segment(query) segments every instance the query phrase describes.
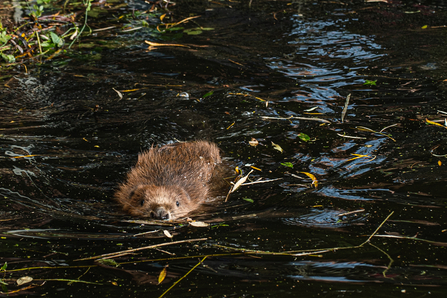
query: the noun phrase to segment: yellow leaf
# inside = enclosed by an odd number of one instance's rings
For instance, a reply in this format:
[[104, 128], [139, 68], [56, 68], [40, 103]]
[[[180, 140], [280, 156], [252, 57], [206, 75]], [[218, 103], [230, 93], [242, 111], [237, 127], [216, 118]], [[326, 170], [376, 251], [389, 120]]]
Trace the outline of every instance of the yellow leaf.
[[253, 138], [249, 141], [249, 145], [255, 147], [259, 144], [257, 140], [254, 138]]
[[428, 25], [425, 25], [420, 28], [424, 29], [427, 29], [428, 27]]
[[283, 153], [283, 149], [277, 144], [276, 144], [273, 142], [271, 142], [273, 147], [275, 147], [273, 148], [281, 152], [282, 153]]
[[167, 271], [167, 267], [164, 267], [162, 271], [160, 273], [158, 279], [158, 283], [161, 284], [165, 278], [166, 276]]
[[426, 118], [426, 122], [433, 125], [440, 126], [440, 127], [447, 128], [447, 127], [446, 127], [443, 125], [439, 123], [432, 121], [431, 121]]
[[233, 186], [230, 191], [230, 193], [234, 192], [237, 189], [247, 180], [249, 176], [253, 171], [252, 169], [246, 176], [240, 178]]
[[366, 157], [371, 157], [368, 155], [354, 154], [350, 154], [356, 156], [357, 157], [354, 157], [348, 160], [349, 161], [351, 161], [359, 158]]
[[254, 169], [258, 171], [263, 171], [261, 169], [253, 166], [249, 166], [253, 169]]
[[318, 181], [314, 175], [310, 173], [306, 172], [299, 172], [302, 173], [306, 175], [310, 178], [312, 179], [312, 186], [313, 184], [316, 189], [318, 186]]
[[37, 156], [38, 155], [25, 155], [21, 156], [15, 156], [10, 158], [17, 158], [15, 159], [21, 158], [25, 158]]
[[164, 14], [160, 16], [160, 21], [164, 21], [163, 20], [166, 16], [166, 14]]
[[242, 174], [242, 173], [238, 166], [236, 166], [234, 170], [236, 174]]
[[442, 164], [441, 160], [438, 160], [438, 165], [441, 166]]

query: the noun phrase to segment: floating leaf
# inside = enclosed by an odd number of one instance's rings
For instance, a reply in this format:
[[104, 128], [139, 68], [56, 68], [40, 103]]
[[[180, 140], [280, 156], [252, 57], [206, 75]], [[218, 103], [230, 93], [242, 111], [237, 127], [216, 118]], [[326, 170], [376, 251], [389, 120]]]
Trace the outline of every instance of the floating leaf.
[[314, 175], [310, 173], [306, 172], [299, 172], [302, 173], [308, 176], [308, 177], [312, 179], [312, 186], [313, 184], [316, 189], [318, 185], [318, 181]]
[[243, 200], [244, 200], [248, 202], [253, 203], [255, 202], [251, 199], [247, 198], [243, 198]]
[[263, 172], [261, 171], [263, 170], [254, 166], [250, 166], [251, 168], [255, 170]]
[[163, 230], [164, 235], [169, 238], [173, 238], [173, 235], [167, 230]]
[[249, 145], [255, 147], [259, 144], [257, 140], [254, 138], [253, 138], [249, 141]]
[[214, 28], [208, 28], [196, 27], [198, 28], [193, 28], [184, 30], [184, 34], [185, 33], [189, 35], [197, 35], [203, 33], [203, 31], [207, 31], [214, 30]]
[[194, 221], [190, 223], [191, 226], [196, 227], [208, 227], [209, 225], [209, 224], [204, 222], [198, 221]]
[[172, 28], [168, 28], [164, 31], [179, 31], [184, 30], [184, 27], [170, 27]]
[[6, 261], [0, 269], [0, 271], [5, 271], [7, 267], [7, 263]]
[[240, 175], [238, 174], [242, 174], [242, 171], [241, 170], [237, 165], [234, 170], [235, 172], [235, 174]]
[[212, 226], [211, 225], [211, 229], [215, 229], [216, 228], [230, 226], [228, 224], [222, 223], [218, 223], [220, 224], [216, 224]]
[[298, 136], [302, 141], [307, 142], [311, 139], [310, 138], [307, 134], [301, 133], [299, 133]]
[[288, 167], [293, 168], [293, 164], [290, 162], [284, 162], [286, 163], [281, 163], [281, 165]]
[[164, 267], [162, 271], [160, 273], [158, 279], [158, 284], [161, 284], [165, 278], [167, 273], [167, 267]]
[[25, 276], [23, 277], [22, 277], [18, 279], [17, 279], [16, 283], [17, 281], [17, 285], [19, 285], [19, 286], [30, 282], [34, 279], [33, 278], [29, 276]]
[[277, 144], [276, 144], [273, 142], [271, 142], [273, 147], [275, 148], [273, 149], [280, 151], [282, 153], [283, 153], [283, 149]]
[[210, 96], [213, 95], [214, 91], [209, 91], [209, 92], [202, 96], [202, 98], [205, 98]]
[[235, 183], [230, 191], [231, 194], [233, 192], [238, 188], [247, 180], [249, 176], [253, 171], [252, 169], [246, 176], [242, 177]]
[[373, 80], [365, 80], [364, 84], [362, 85], [376, 86], [376, 84], [377, 80], [371, 81]]
[[123, 97], [122, 93], [114, 88], [112, 88], [118, 95], [119, 96], [119, 100], [121, 100]]
[[203, 31], [199, 29], [188, 29], [183, 31], [189, 35], [198, 35], [202, 33], [203, 33]]
[[351, 155], [352, 155], [356, 156], [346, 161], [351, 161], [357, 159], [365, 157], [371, 157], [368, 155], [356, 154], [352, 153]]
[[422, 29], [427, 29], [428, 27], [428, 25], [425, 25], [420, 28]]
[[446, 127], [443, 125], [439, 123], [426, 119], [426, 122], [433, 125], [439, 126], [445, 128], [447, 128], [447, 127]]
[[96, 261], [99, 262], [101, 264], [108, 266], [119, 267], [119, 265], [115, 260], [111, 259], [100, 259]]
[[438, 166], [441, 166], [442, 164], [441, 160], [438, 160]]

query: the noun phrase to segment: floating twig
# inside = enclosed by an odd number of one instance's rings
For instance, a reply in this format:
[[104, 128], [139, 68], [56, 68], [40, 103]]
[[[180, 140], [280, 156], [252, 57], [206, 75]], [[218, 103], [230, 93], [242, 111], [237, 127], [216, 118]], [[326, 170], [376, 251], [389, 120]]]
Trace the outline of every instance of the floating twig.
[[138, 251], [156, 248], [169, 245], [173, 245], [182, 243], [186, 243], [200, 241], [204, 241], [208, 239], [206, 238], [199, 238], [197, 239], [192, 239], [176, 241], [163, 243], [132, 249], [121, 251], [110, 253], [100, 255], [81, 259], [73, 260], [76, 261], [93, 260], [98, 259], [113, 258], [129, 254]]
[[387, 126], [381, 130], [380, 129], [380, 133], [381, 133], [385, 130], [392, 127], [399, 125], [397, 122], [396, 124], [394, 124]]
[[261, 116], [262, 119], [267, 120], [289, 120], [293, 119], [298, 120], [312, 121], [316, 121], [330, 124], [331, 122], [328, 120], [323, 119], [319, 118], [311, 117], [313, 118], [308, 117], [304, 117], [292, 116], [284, 118], [282, 117], [275, 117], [265, 116]]
[[349, 103], [351, 95], [351, 92], [347, 97], [345, 103], [341, 116], [341, 120], [342, 124], [344, 122], [344, 118], [345, 118]]
[[167, 293], [182, 280], [187, 276], [197, 267], [201, 264], [203, 263], [203, 261], [209, 256], [205, 256], [190, 270], [182, 277], [178, 280], [161, 295], [158, 297], [160, 298], [164, 296]]
[[343, 135], [339, 133], [337, 133], [338, 136], [346, 138], [357, 139], [368, 139], [365, 137], [359, 137], [355, 136]]
[[257, 250], [253, 250], [242, 248], [237, 248], [219, 245], [213, 245], [213, 246], [226, 249], [238, 251], [245, 253], [257, 254], [272, 255], [279, 255], [300, 256], [325, 253], [326, 252], [334, 252], [338, 250], [354, 249], [363, 247], [364, 245], [369, 243], [372, 237], [374, 237], [380, 229], [385, 223], [394, 213], [394, 211], [388, 215], [376, 229], [368, 238], [368, 239], [359, 245], [353, 246], [342, 247], [324, 248], [317, 250], [311, 249], [299, 250], [295, 251], [273, 252]]
[[339, 214], [336, 216], [340, 217], [353, 214], [363, 212], [366, 210], [364, 209], [358, 209], [360, 210], [356, 210], [352, 211]]
[[241, 186], [251, 185], [263, 183], [273, 182], [274, 181], [280, 180], [283, 178], [274, 178], [276, 179], [263, 180], [259, 180], [251, 182], [243, 183]]

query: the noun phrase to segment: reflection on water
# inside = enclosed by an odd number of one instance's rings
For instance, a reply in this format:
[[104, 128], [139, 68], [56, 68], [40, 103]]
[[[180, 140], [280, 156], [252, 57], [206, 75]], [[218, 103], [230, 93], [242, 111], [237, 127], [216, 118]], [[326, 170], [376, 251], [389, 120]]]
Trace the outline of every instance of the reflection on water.
[[350, 225], [356, 222], [361, 222], [365, 220], [369, 215], [361, 213], [360, 214], [354, 213], [352, 217], [351, 216], [347, 217], [345, 210], [319, 209], [312, 208], [307, 211], [310, 212], [299, 217], [293, 218], [283, 218], [283, 223], [290, 225], [299, 225], [318, 228], [336, 228]]

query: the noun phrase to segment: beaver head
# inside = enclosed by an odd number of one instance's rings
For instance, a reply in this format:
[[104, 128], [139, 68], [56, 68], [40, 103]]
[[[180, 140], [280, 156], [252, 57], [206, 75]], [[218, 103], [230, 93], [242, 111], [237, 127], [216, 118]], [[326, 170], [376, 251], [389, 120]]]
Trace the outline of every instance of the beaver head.
[[146, 185], [137, 185], [130, 193], [128, 203], [125, 207], [130, 214], [137, 216], [148, 217], [155, 219], [175, 219], [184, 215], [185, 215], [191, 211], [196, 207], [186, 191], [181, 187], [173, 185], [166, 186]]

